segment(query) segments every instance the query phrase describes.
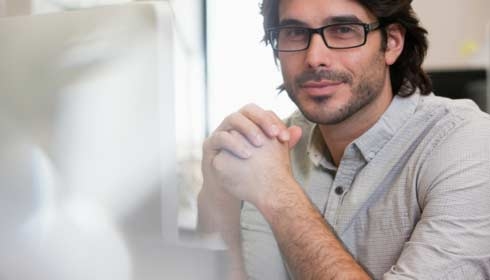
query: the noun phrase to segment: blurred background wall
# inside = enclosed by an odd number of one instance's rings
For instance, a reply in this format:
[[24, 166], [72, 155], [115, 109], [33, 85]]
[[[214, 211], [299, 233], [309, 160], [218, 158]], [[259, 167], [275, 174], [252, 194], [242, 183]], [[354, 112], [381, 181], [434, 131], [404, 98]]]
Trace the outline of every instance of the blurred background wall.
[[[224, 116], [237, 109], [242, 105], [253, 101], [278, 113], [280, 117], [285, 117], [295, 108], [285, 93], [278, 95], [275, 89], [281, 82], [280, 70], [274, 64], [271, 50], [262, 43], [262, 19], [259, 13], [260, 0], [254, 0], [234, 2], [221, 0], [208, 0], [208, 55], [210, 112], [210, 128], [216, 127]], [[457, 0], [413, 0], [413, 6], [422, 23], [429, 31], [430, 46], [427, 59], [424, 65], [426, 69], [437, 72], [442, 71], [442, 75], [457, 76], [459, 73], [445, 73], [450, 70], [464, 72], [462, 75], [472, 75], [471, 70], [476, 70], [476, 76], [461, 79], [479, 79], [487, 67], [489, 53], [488, 38], [485, 27], [490, 21], [490, 0], [471, 0], [462, 2]], [[436, 94], [446, 95], [447, 88], [441, 88]], [[440, 77], [445, 82], [451, 81], [455, 77]], [[437, 75], [437, 85], [441, 84]], [[453, 84], [450, 88], [455, 88]]]
[[429, 32], [429, 51], [424, 66], [432, 78], [435, 94], [452, 98], [469, 98], [475, 101], [481, 109], [490, 112], [490, 87], [487, 81], [488, 72], [490, 68], [490, 16], [488, 12], [490, 8], [490, 1], [484, 0], [477, 0], [465, 1], [463, 6], [461, 1], [453, 0], [434, 0], [428, 1], [414, 0], [414, 8], [422, 22]]

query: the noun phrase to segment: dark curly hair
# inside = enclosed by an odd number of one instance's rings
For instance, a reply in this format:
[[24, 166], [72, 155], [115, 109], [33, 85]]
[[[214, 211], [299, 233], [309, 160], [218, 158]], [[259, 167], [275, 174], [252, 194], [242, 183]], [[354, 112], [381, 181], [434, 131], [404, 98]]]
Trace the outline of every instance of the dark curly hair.
[[[390, 74], [393, 91], [399, 95], [404, 96], [408, 96], [414, 93], [418, 87], [421, 94], [426, 95], [432, 93], [432, 83], [429, 77], [422, 68], [422, 64], [426, 55], [428, 47], [427, 30], [422, 27], [411, 5], [412, 0], [356, 0], [377, 17], [382, 26], [383, 41], [383, 49], [386, 49], [387, 39], [387, 34], [386, 27], [395, 23], [400, 24], [405, 30], [405, 42], [403, 50], [396, 62], [390, 66]], [[261, 13], [264, 19], [263, 22], [264, 31], [268, 28], [277, 26], [279, 22], [279, 17], [278, 13], [280, 0], [263, 0], [261, 6]], [[266, 44], [271, 44], [265, 32], [263, 39]], [[282, 84], [278, 89], [285, 90]], [[273, 55], [277, 60], [277, 51]]]

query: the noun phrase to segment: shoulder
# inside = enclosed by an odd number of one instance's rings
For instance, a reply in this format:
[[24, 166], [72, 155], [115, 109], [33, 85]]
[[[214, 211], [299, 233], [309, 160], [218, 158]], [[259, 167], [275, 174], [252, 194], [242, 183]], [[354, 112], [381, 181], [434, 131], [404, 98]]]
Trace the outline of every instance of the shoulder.
[[[415, 118], [424, 121], [430, 131], [427, 135], [429, 136], [426, 142], [430, 142], [431, 146], [434, 150], [441, 149], [450, 149], [455, 151], [486, 148], [490, 147], [490, 115], [480, 110], [478, 106], [473, 101], [466, 99], [461, 99], [457, 100], [431, 95], [420, 98], [415, 114]], [[477, 146], [468, 147], [471, 142]]]
[[[479, 108], [473, 101], [465, 99], [456, 100], [432, 95], [420, 97], [414, 113], [410, 120], [406, 124], [405, 128], [411, 131], [412, 136], [417, 135], [419, 146], [419, 151], [423, 154], [425, 158], [439, 151], [443, 153], [451, 153], [457, 158], [456, 154], [465, 151], [483, 149], [488, 149], [490, 146], [490, 115], [480, 110]], [[474, 143], [470, 148], [467, 143]]]
[[[419, 164], [413, 176], [417, 183], [416, 192], [418, 205], [423, 212], [395, 267], [396, 268], [404, 267], [409, 273], [429, 275], [433, 278], [444, 278], [443, 275], [453, 275], [463, 268], [467, 271], [471, 271], [476, 278], [480, 278], [488, 274], [488, 268], [481, 267], [480, 263], [487, 263], [490, 255], [490, 240], [487, 236], [490, 232], [490, 171], [490, 116], [479, 109], [471, 100], [453, 100], [432, 96], [422, 97], [415, 115], [425, 119], [430, 125], [421, 125], [427, 132], [423, 140], [417, 146], [417, 150], [420, 154]], [[419, 262], [421, 253], [431, 262]]]
[[469, 99], [453, 99], [437, 96], [432, 94], [427, 96], [421, 96], [418, 103], [415, 113], [418, 114], [427, 114], [431, 112], [430, 116], [436, 114], [440, 116], [442, 120], [454, 118], [459, 119], [464, 122], [467, 121], [490, 122], [490, 116], [481, 110], [475, 102]]
[[[415, 114], [416, 118], [425, 119], [427, 125], [423, 127], [428, 131], [419, 145], [418, 150], [421, 155], [419, 159], [420, 167], [417, 178], [420, 196], [422, 204], [428, 203], [427, 199], [435, 196], [444, 197], [463, 194], [467, 197], [472, 197], [475, 201], [484, 200], [488, 204], [488, 200], [479, 196], [483, 193], [490, 195], [490, 146], [490, 116], [480, 110], [476, 104], [469, 100], [453, 100], [440, 97], [428, 96], [421, 98]], [[473, 191], [468, 191], [469, 187]]]

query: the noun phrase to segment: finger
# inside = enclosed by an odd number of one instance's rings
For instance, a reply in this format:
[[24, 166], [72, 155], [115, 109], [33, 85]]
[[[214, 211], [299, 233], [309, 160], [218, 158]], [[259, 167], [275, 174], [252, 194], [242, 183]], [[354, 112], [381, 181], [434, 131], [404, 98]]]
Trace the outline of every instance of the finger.
[[274, 121], [277, 125], [279, 129], [279, 132], [277, 136], [280, 141], [285, 142], [289, 141], [290, 139], [290, 134], [288, 129], [281, 119], [272, 111], [267, 111], [267, 112], [272, 120], [273, 119]]
[[211, 165], [216, 172], [221, 184], [225, 185], [224, 189], [233, 196], [233, 188], [236, 184], [244, 179], [239, 178], [240, 174], [241, 173], [235, 174], [237, 170], [240, 170], [243, 163], [244, 159], [238, 158], [231, 153], [225, 150], [221, 150], [214, 158], [211, 163]]
[[230, 153], [239, 158], [246, 159], [251, 156], [251, 146], [247, 139], [242, 135], [236, 131], [230, 131], [232, 132], [224, 131], [216, 131], [210, 138], [208, 144], [208, 149], [211, 149], [218, 153], [222, 150], [224, 150]]
[[302, 135], [302, 131], [300, 127], [298, 126], [292, 126], [288, 128], [289, 134], [290, 134], [289, 147], [291, 149], [298, 143], [301, 138]]
[[259, 126], [266, 135], [271, 138], [276, 137], [281, 133], [281, 129], [284, 125], [278, 118], [276, 119], [270, 112], [266, 111], [258, 106], [254, 104], [248, 104], [242, 108], [239, 112], [249, 119], [258, 126]]
[[217, 131], [236, 131], [246, 137], [250, 143], [256, 146], [261, 146], [264, 142], [264, 138], [266, 136], [260, 127], [251, 120], [241, 113], [239, 112], [235, 112], [224, 119], [223, 121], [217, 129]]

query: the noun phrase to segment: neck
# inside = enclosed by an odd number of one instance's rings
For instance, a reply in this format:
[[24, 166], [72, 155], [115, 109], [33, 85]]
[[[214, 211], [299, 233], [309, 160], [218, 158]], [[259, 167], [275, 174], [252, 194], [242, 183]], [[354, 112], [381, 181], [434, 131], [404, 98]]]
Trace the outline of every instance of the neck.
[[347, 119], [338, 124], [330, 125], [319, 125], [320, 130], [324, 140], [330, 152], [334, 164], [337, 166], [339, 165], [345, 150], [348, 145], [363, 134], [375, 124], [387, 109], [391, 102], [393, 95], [391, 90], [384, 90], [374, 101], [363, 108]]

